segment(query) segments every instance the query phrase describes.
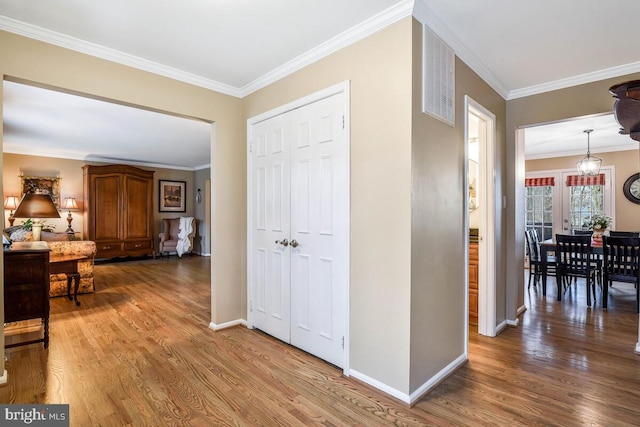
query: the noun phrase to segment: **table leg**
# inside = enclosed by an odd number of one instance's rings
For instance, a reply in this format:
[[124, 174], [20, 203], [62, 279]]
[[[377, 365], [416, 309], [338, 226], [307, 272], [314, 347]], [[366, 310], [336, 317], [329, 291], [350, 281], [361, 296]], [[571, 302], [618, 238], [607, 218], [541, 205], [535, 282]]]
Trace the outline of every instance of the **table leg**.
[[542, 290], [543, 296], [546, 296], [547, 282], [547, 274], [548, 276], [547, 267], [548, 249], [544, 245], [540, 245], [540, 264], [542, 280]]
[[[76, 272], [74, 273], [67, 273], [67, 289], [68, 291], [67, 295], [69, 300], [73, 300], [76, 306], [81, 305], [77, 298], [79, 288], [80, 278], [80, 274]], [[71, 294], [71, 286], [72, 280], [74, 283], [74, 294], [72, 298]]]

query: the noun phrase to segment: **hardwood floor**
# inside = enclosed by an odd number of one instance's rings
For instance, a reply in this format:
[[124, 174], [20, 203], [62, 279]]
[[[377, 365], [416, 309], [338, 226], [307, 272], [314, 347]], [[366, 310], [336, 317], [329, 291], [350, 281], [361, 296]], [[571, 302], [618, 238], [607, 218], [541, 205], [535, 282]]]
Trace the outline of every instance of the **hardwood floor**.
[[214, 332], [207, 328], [210, 319], [209, 258], [191, 257], [96, 265], [96, 294], [80, 295], [80, 308], [63, 298], [52, 298], [51, 339], [48, 351], [37, 345], [6, 350], [9, 383], [0, 389], [0, 403], [70, 403], [71, 426], [170, 426], [174, 425], [219, 426], [387, 426], [470, 426], [593, 425], [612, 426], [637, 425], [640, 418], [640, 356], [633, 353], [638, 328], [633, 290], [618, 284], [611, 292], [609, 311], [600, 309], [600, 295], [594, 309], [586, 309], [583, 287], [569, 289], [562, 303], [556, 302], [553, 278], [546, 299], [533, 287], [527, 292], [525, 304], [531, 308], [521, 316], [521, 326], [507, 329], [495, 339], [471, 333], [469, 362], [411, 408], [355, 380], [343, 377], [340, 370], [262, 333], [241, 327]]

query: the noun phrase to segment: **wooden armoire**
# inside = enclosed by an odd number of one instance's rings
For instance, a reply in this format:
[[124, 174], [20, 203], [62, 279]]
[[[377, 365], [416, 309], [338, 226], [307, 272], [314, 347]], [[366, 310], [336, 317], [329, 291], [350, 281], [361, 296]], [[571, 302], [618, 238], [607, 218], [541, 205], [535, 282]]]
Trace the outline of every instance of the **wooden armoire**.
[[154, 172], [126, 165], [108, 165], [102, 166], [84, 165], [83, 170], [84, 192], [84, 239], [95, 241], [97, 249], [96, 258], [110, 258], [154, 254], [153, 233], [153, 178]]

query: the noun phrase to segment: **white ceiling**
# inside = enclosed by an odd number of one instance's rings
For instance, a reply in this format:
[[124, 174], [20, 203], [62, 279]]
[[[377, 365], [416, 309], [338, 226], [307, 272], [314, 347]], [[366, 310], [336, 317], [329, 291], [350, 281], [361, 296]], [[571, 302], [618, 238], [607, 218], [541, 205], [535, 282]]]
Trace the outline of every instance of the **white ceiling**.
[[[161, 0], [112, 0], [108, 2], [89, 2], [85, 0], [0, 0], [0, 28], [236, 96], [242, 97], [330, 53], [412, 13], [427, 24], [455, 49], [457, 55], [507, 99], [640, 71], [640, 45], [635, 18], [640, 11], [638, 0], [617, 0], [613, 3], [600, 0], [537, 0], [533, 2], [453, 0], [306, 0], [188, 0], [180, 2]], [[74, 158], [109, 159], [197, 169], [208, 164], [210, 125], [160, 116], [173, 123], [152, 123], [151, 113], [85, 99], [80, 100], [5, 82], [4, 117], [5, 125], [4, 148], [20, 152], [26, 143], [44, 153], [61, 149]], [[539, 156], [543, 147], [555, 147], [572, 139], [586, 147], [585, 128], [594, 128], [591, 138], [596, 152], [600, 136], [617, 134], [617, 124], [606, 131], [597, 120], [594, 124], [575, 123], [566, 129], [558, 124], [551, 128], [557, 140], [552, 143], [542, 129], [527, 130], [527, 148], [540, 134], [540, 145], [532, 155]], [[87, 112], [105, 108], [100, 119], [88, 118]], [[181, 135], [176, 123], [184, 123], [186, 133]], [[176, 140], [180, 142], [181, 151], [175, 152]], [[44, 142], [35, 142], [44, 136]]]

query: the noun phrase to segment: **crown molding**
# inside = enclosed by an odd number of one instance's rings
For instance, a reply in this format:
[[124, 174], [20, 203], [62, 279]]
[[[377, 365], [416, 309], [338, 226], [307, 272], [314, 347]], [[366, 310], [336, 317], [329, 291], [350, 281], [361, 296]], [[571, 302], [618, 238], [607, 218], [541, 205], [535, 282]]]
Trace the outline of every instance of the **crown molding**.
[[336, 36], [275, 69], [246, 85], [240, 89], [241, 97], [246, 96], [299, 70], [325, 57], [373, 34], [390, 25], [408, 16], [411, 16], [414, 6], [414, 0], [404, 0], [385, 10], [365, 21], [341, 33]]
[[501, 96], [506, 99], [509, 94], [509, 90], [477, 57], [455, 34], [426, 4], [426, 0], [416, 0], [413, 15], [417, 20], [429, 28], [448, 45], [452, 48], [457, 56]]
[[155, 163], [140, 161], [136, 161], [96, 156], [87, 156], [76, 153], [60, 152], [54, 150], [48, 151], [42, 151], [35, 153], [31, 150], [17, 149], [5, 144], [3, 147], [3, 153], [6, 153], [20, 155], [56, 158], [71, 160], [89, 161], [105, 163], [111, 163], [126, 164], [136, 166], [152, 168], [160, 168], [176, 170], [194, 171], [210, 167], [210, 164], [193, 167], [188, 167], [176, 165]]
[[[587, 150], [573, 150], [569, 151], [564, 151], [550, 152], [526, 155], [524, 160], [533, 160], [553, 158], [562, 157], [585, 156]], [[629, 146], [633, 144], [625, 144], [621, 145], [617, 145], [604, 148], [596, 149], [591, 148], [590, 152], [592, 155], [606, 153], [622, 151], [631, 151], [629, 150], [637, 151], [637, 148], [633, 146]]]
[[579, 75], [546, 83], [513, 90], [509, 92], [508, 100], [515, 99], [538, 94], [594, 82], [610, 78], [613, 78], [634, 73], [640, 72], [640, 61], [636, 62], [592, 72]]
[[115, 50], [60, 33], [0, 15], [0, 29], [9, 32], [93, 56], [180, 81], [236, 97], [240, 97], [240, 92], [237, 88], [154, 62]]

